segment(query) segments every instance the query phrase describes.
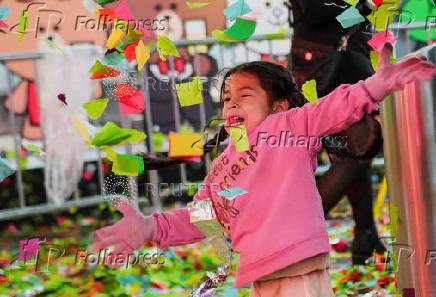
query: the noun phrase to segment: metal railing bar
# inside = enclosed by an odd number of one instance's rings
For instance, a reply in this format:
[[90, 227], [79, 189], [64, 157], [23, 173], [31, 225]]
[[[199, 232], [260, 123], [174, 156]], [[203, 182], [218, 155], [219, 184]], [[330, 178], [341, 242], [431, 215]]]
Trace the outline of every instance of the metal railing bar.
[[20, 207], [23, 208], [25, 207], [25, 196], [23, 183], [22, 176], [22, 172], [20, 164], [21, 158], [21, 139], [20, 134], [18, 134], [15, 126], [16, 122], [15, 117], [14, 99], [12, 91], [12, 84], [9, 73], [10, 72], [5, 63], [7, 89], [9, 101], [9, 121], [10, 129], [14, 142], [15, 157], [16, 167], [16, 183], [18, 195], [19, 197]]

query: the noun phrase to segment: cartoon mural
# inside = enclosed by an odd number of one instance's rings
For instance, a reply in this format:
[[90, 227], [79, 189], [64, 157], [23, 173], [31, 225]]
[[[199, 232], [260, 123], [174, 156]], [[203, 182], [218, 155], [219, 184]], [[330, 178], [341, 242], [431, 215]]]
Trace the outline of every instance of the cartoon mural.
[[[0, 0], [0, 6], [9, 6], [11, 10], [9, 17], [3, 21], [10, 26], [2, 35], [0, 32], [0, 54], [35, 52], [49, 48], [47, 44], [41, 38], [45, 39], [59, 46], [87, 43], [103, 46], [106, 38], [106, 33], [98, 28], [84, 27], [77, 26], [78, 17], [83, 17], [89, 20], [97, 18], [86, 10], [81, 1], [67, 0], [23, 1], [8, 1]], [[41, 134], [39, 114], [38, 93], [35, 82], [35, 71], [34, 62], [30, 60], [10, 61], [7, 66], [19, 79], [13, 91], [14, 105], [14, 110], [21, 125], [21, 131], [22, 137], [30, 139], [41, 139]], [[20, 15], [24, 9], [28, 9], [29, 25], [20, 44], [18, 42], [18, 27]], [[0, 103], [3, 115], [9, 107], [9, 98], [4, 98]], [[96, 97], [101, 91], [96, 90]]]
[[[201, 39], [211, 35], [214, 29], [223, 29], [225, 25], [225, 15], [215, 12], [225, 10], [225, 1], [217, 1], [214, 5], [203, 7], [199, 9], [189, 9], [184, 0], [164, 1], [160, 0], [148, 1], [128, 0], [128, 5], [135, 18], [159, 22], [163, 19], [168, 21], [164, 30], [155, 30], [152, 38], [144, 37], [147, 43], [152, 40], [156, 40], [158, 35], [164, 35], [175, 41], [183, 39]], [[147, 64], [150, 84], [150, 90], [153, 118], [153, 122], [160, 127], [161, 131], [166, 132], [174, 129], [174, 121], [172, 109], [172, 96], [170, 91], [169, 74], [169, 61], [162, 61], [155, 51]], [[212, 101], [209, 85], [206, 81], [211, 79], [217, 72], [217, 61], [208, 54], [208, 46], [196, 46], [195, 50], [199, 61], [200, 69], [195, 73], [194, 51], [192, 47], [179, 48], [180, 58], [174, 58], [175, 69], [172, 74], [177, 83], [188, 80], [197, 75], [204, 78], [204, 89], [203, 94], [207, 118], [217, 113], [217, 104]], [[200, 128], [200, 124], [198, 106], [180, 108], [182, 122], [187, 121], [196, 128]]]

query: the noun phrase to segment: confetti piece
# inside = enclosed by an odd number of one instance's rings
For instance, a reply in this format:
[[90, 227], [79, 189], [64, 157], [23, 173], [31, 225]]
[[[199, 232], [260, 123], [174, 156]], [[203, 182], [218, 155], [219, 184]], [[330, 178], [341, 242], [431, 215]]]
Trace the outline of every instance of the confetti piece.
[[88, 114], [91, 119], [95, 120], [101, 117], [107, 106], [107, 104], [109, 100], [108, 98], [104, 98], [102, 99], [97, 99], [83, 104], [83, 107], [87, 110]]
[[169, 55], [176, 56], [176, 57], [180, 57], [180, 55], [176, 47], [169, 38], [165, 36], [159, 35], [158, 38], [157, 46], [157, 50], [162, 61], [166, 61], [165, 55]]
[[116, 154], [116, 156], [113, 161], [112, 169], [112, 173], [113, 172], [119, 175], [138, 176], [138, 174], [143, 172], [144, 171], [144, 167], [143, 158], [139, 156], [120, 154]]
[[8, 6], [1, 6], [0, 9], [0, 20], [6, 19], [9, 16], [10, 12], [10, 7]]
[[7, 161], [1, 158], [0, 159], [0, 182], [1, 182], [6, 178], [11, 175], [15, 172], [15, 170], [11, 168]]
[[103, 5], [114, 2], [116, 0], [98, 0], [98, 4]]
[[182, 107], [187, 106], [189, 106], [202, 103], [203, 101], [202, 92], [203, 88], [203, 84], [201, 79], [197, 76], [192, 80], [194, 81], [178, 84], [176, 84], [176, 88], [180, 104]]
[[136, 57], [138, 64], [138, 71], [141, 71], [143, 67], [150, 57], [150, 54], [147, 48], [144, 44], [142, 40], [141, 39], [135, 49]]
[[121, 112], [124, 115], [136, 114], [141, 113], [144, 111], [145, 107], [145, 101], [142, 92], [138, 91], [136, 91], [133, 96], [130, 97], [125, 100], [116, 102], [120, 102], [120, 106]]
[[353, 6], [356, 6], [358, 4], [359, 0], [342, 0], [345, 2]]
[[250, 150], [249, 149], [249, 144], [246, 127], [245, 125], [240, 125], [242, 126], [230, 127], [230, 133], [236, 148], [236, 152], [241, 152]]
[[88, 145], [90, 142], [90, 136], [85, 124], [81, 121], [73, 114], [71, 114], [71, 118], [76, 129], [79, 134], [88, 141]]
[[58, 100], [64, 104], [67, 105], [66, 98], [65, 94], [63, 93], [61, 93], [57, 95]]
[[380, 7], [374, 9], [372, 13], [366, 17], [372, 24], [376, 27], [377, 31], [381, 31], [385, 30], [387, 26], [391, 24], [394, 20], [394, 16], [399, 14], [400, 11], [399, 8], [401, 4], [401, 0], [391, 0], [381, 4], [380, 2]]
[[20, 242], [20, 251], [17, 260], [24, 261], [28, 261], [35, 257], [38, 252], [40, 248], [39, 243], [39, 238], [34, 238], [30, 239], [22, 240]]
[[40, 156], [43, 153], [40, 147], [37, 146], [33, 144], [29, 144], [25, 147], [30, 151], [33, 151], [39, 154]]
[[400, 214], [400, 210], [395, 204], [391, 203], [389, 205], [390, 220], [391, 232], [391, 236], [394, 237], [396, 236], [397, 231], [401, 224]]
[[206, 6], [213, 5], [216, 1], [217, 0], [213, 0], [209, 2], [194, 2], [186, 1], [187, 6], [190, 8], [198, 8]]
[[120, 75], [120, 71], [118, 71], [108, 66], [104, 65], [98, 60], [96, 60], [95, 64], [92, 66], [89, 72], [93, 73], [93, 75], [90, 79], [98, 79], [112, 77], [116, 77]]
[[119, 53], [117, 52], [113, 52], [108, 54], [103, 57], [103, 62], [104, 60], [105, 64], [112, 65], [116, 65], [120, 63], [122, 59]]
[[316, 82], [315, 80], [312, 80], [305, 82], [302, 87], [302, 92], [305, 98], [310, 102], [319, 103], [318, 98], [318, 96], [316, 86]]
[[395, 37], [388, 31], [390, 30], [386, 30], [376, 34], [372, 39], [368, 41], [368, 44], [378, 53], [380, 53], [386, 43], [390, 43], [393, 47], [395, 45], [396, 41]]
[[121, 101], [121, 102], [126, 100], [135, 94], [137, 90], [134, 89], [134, 88], [127, 84], [120, 84], [114, 91], [114, 95], [116, 96], [118, 100], [116, 101]]
[[336, 18], [341, 24], [343, 28], [347, 28], [352, 27], [352, 26], [365, 21], [365, 19], [354, 6], [350, 6], [349, 8], [344, 11], [339, 15]]
[[126, 32], [118, 28], [116, 28], [116, 29], [112, 31], [107, 41], [106, 45], [108, 49], [113, 49], [114, 47], [118, 46], [124, 36], [125, 36]]
[[373, 3], [378, 7], [380, 7], [382, 4], [384, 0], [372, 0]]
[[143, 133], [134, 129], [124, 129], [111, 122], [107, 122], [102, 128], [94, 137], [91, 142], [92, 145], [100, 147], [107, 146], [112, 146], [121, 144], [125, 142], [136, 143], [145, 139], [146, 135]]
[[116, 19], [115, 10], [113, 9], [97, 9], [96, 14], [100, 17], [99, 19], [104, 22], [102, 23], [107, 23], [111, 21]]
[[244, 15], [252, 11], [252, 10], [244, 0], [239, 0], [227, 8], [223, 11], [224, 15], [231, 21], [233, 21], [235, 20], [237, 16]]
[[232, 200], [238, 196], [248, 193], [247, 191], [239, 187], [235, 187], [235, 188], [223, 190], [223, 191], [218, 192], [218, 196], [219, 195], [229, 200]]
[[136, 48], [139, 43], [139, 40], [138, 40], [134, 42], [129, 44], [125, 47], [123, 52], [124, 52], [125, 55], [127, 60], [130, 62], [134, 61], [136, 58]]
[[203, 147], [203, 134], [182, 134], [171, 132], [169, 134], [169, 158], [177, 157], [198, 156], [203, 156], [204, 152]]
[[220, 30], [215, 30], [212, 32], [212, 36], [216, 39], [221, 41], [232, 42], [239, 42], [240, 40], [232, 38], [231, 38], [224, 33], [224, 31]]
[[256, 27], [257, 24], [255, 19], [253, 18], [244, 17], [240, 16], [237, 16], [235, 22], [231, 27], [224, 31], [224, 34], [232, 39], [243, 40], [247, 39], [251, 37], [255, 31]]
[[57, 49], [63, 53], [65, 56], [65, 53], [59, 46], [52, 42], [44, 38], [40, 37], [38, 37], [38, 39], [43, 41], [49, 46], [53, 48]]
[[[370, 51], [370, 57], [372, 66], [374, 70], [375, 71], [376, 71], [379, 60], [379, 54], [374, 51]], [[393, 64], [397, 63], [396, 59], [394, 57], [392, 52], [390, 59], [390, 62]]]
[[28, 10], [23, 10], [20, 16], [19, 27], [18, 32], [19, 30], [18, 39], [18, 43], [21, 43], [24, 36], [24, 34], [27, 30], [28, 26]]
[[[9, 27], [6, 23], [1, 20], [0, 21], [0, 28], [3, 28], [8, 29]], [[4, 32], [3, 29], [2, 31]]]

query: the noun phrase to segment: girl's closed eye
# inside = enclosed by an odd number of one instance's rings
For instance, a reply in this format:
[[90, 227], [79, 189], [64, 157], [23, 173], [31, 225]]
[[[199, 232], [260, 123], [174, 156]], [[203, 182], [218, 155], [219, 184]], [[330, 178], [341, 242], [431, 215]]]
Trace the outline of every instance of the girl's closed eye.
[[242, 97], [242, 98], [251, 96], [251, 94], [244, 94], [240, 96]]
[[230, 97], [226, 97], [222, 100], [225, 102], [226, 102], [230, 101]]

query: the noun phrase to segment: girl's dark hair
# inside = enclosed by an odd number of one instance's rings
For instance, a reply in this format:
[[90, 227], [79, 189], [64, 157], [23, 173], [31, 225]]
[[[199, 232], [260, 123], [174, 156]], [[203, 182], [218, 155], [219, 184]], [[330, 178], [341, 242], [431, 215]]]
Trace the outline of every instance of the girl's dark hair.
[[221, 87], [221, 101], [223, 101], [225, 81], [233, 74], [245, 72], [246, 73], [250, 73], [256, 75], [260, 82], [262, 88], [266, 91], [270, 105], [275, 101], [285, 99], [290, 103], [290, 108], [300, 107], [308, 102], [300, 91], [292, 75], [288, 69], [280, 65], [271, 62], [263, 61], [254, 61], [252, 62], [244, 63], [230, 69], [225, 75]]
[[[229, 70], [225, 75], [221, 87], [220, 98], [223, 102], [225, 81], [231, 74], [244, 72], [253, 74], [257, 76], [260, 82], [261, 86], [267, 93], [270, 107], [274, 101], [285, 99], [290, 103], [290, 108], [300, 107], [308, 102], [300, 91], [292, 75], [288, 69], [280, 65], [265, 61], [255, 61], [241, 64]], [[228, 135], [223, 126], [219, 133], [206, 143], [205, 147], [205, 151], [209, 153], [211, 152], [213, 147], [217, 147], [219, 143], [225, 140], [228, 136]]]

